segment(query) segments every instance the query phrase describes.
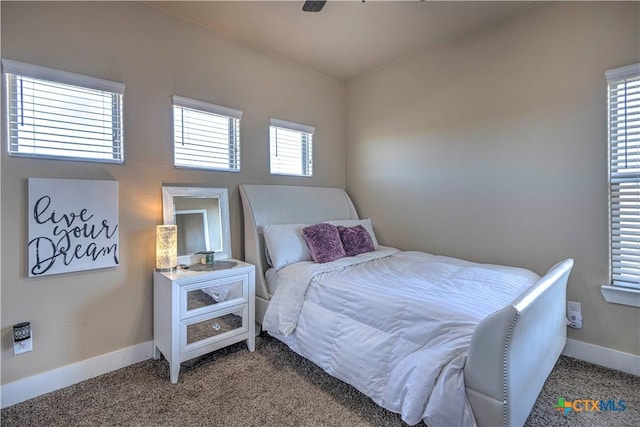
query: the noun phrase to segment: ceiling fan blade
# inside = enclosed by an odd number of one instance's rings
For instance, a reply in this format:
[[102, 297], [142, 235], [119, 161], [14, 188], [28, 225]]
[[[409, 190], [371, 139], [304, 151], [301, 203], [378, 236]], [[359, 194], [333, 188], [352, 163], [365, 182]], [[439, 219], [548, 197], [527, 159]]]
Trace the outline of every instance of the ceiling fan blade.
[[318, 12], [322, 10], [326, 2], [326, 0], [320, 1], [306, 0], [303, 5], [302, 10], [306, 12]]

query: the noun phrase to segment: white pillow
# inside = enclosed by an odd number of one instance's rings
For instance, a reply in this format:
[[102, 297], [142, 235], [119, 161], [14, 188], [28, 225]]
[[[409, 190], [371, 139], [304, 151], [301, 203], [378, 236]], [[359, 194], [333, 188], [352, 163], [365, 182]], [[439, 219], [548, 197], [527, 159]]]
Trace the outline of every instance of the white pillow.
[[373, 230], [373, 226], [371, 221], [368, 217], [367, 219], [351, 220], [337, 220], [325, 221], [325, 222], [338, 226], [338, 225], [346, 227], [352, 227], [358, 225], [362, 225], [367, 231], [371, 236], [375, 249], [377, 249], [379, 245]]
[[308, 246], [303, 237], [302, 229], [310, 224], [275, 224], [263, 226], [263, 232], [266, 249], [272, 266], [277, 270], [282, 268], [289, 264], [302, 261], [311, 261], [312, 259]]

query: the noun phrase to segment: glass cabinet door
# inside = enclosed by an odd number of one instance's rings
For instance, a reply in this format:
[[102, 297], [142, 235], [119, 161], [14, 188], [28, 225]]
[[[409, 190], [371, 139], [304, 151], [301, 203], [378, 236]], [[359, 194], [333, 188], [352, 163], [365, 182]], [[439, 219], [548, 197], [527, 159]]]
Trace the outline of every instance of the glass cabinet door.
[[183, 315], [189, 314], [191, 311], [213, 306], [217, 304], [225, 303], [234, 304], [238, 302], [247, 301], [247, 295], [246, 276], [236, 277], [226, 280], [208, 282], [205, 284], [200, 284], [186, 287], [182, 290], [184, 291], [183, 300], [187, 304], [184, 308]]
[[224, 314], [189, 323], [183, 323], [183, 346], [187, 347], [195, 343], [213, 338], [233, 335], [237, 333], [247, 332], [248, 326], [246, 321], [247, 317], [247, 306], [243, 305]]

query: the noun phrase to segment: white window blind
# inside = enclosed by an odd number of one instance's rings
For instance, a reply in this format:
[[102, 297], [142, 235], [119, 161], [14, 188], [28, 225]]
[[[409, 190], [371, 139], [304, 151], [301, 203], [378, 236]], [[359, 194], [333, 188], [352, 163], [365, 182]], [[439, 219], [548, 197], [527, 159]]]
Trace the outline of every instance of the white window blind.
[[100, 79], [7, 60], [2, 61], [7, 97], [7, 121], [9, 154], [15, 156], [81, 160], [122, 163], [123, 159], [122, 101], [125, 85]]
[[613, 285], [640, 289], [640, 63], [605, 72], [608, 83], [608, 127], [610, 202], [610, 226], [611, 280]]
[[312, 145], [312, 140], [315, 129], [313, 127], [277, 119], [271, 119], [270, 134], [270, 168], [271, 174], [277, 174], [301, 176], [312, 176], [313, 168]]
[[234, 109], [178, 96], [174, 96], [174, 158], [175, 166], [230, 171], [240, 171], [240, 120], [243, 112]]

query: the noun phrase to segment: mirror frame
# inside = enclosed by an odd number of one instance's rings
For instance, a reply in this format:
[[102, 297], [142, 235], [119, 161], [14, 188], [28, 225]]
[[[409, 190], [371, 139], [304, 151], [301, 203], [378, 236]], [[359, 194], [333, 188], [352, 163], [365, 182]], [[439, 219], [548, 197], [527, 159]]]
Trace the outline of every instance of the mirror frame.
[[[165, 225], [174, 225], [174, 197], [185, 197], [214, 198], [218, 199], [219, 203], [221, 226], [221, 237], [223, 250], [220, 252], [215, 252], [215, 260], [232, 258], [232, 253], [230, 229], [228, 189], [224, 188], [192, 187], [172, 186], [162, 186], [163, 204], [163, 221]], [[178, 256], [178, 264], [193, 264], [199, 261], [198, 257], [191, 255]]]

